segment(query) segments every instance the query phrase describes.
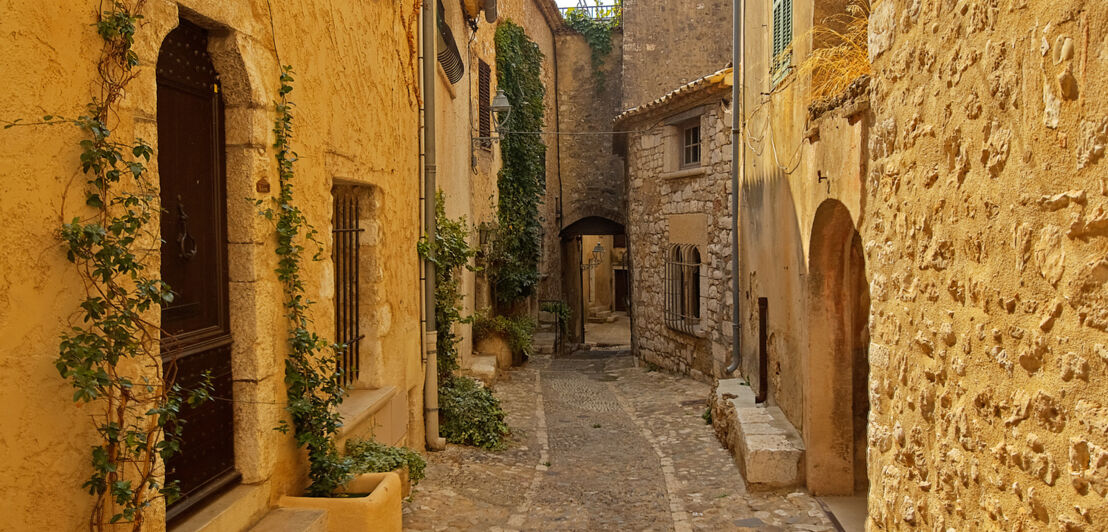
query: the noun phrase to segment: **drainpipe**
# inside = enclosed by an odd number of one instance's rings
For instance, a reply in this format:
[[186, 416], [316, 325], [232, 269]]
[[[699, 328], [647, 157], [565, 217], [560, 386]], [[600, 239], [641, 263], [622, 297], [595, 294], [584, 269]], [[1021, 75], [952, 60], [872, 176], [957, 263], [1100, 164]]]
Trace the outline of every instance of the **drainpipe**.
[[743, 171], [743, 181], [745, 181], [745, 162], [740, 162], [741, 128], [745, 119], [744, 104], [742, 98], [745, 85], [745, 66], [743, 62], [745, 55], [745, 40], [744, 29], [746, 0], [733, 0], [733, 68], [738, 70], [738, 79], [733, 75], [732, 98], [732, 155], [731, 200], [732, 225], [731, 229], [733, 314], [732, 319], [732, 362], [725, 370], [728, 375], [734, 373], [740, 365], [740, 288], [739, 265], [739, 201], [740, 171]]
[[[424, 0], [422, 11], [422, 79], [424, 106], [424, 226], [428, 241], [433, 242], [435, 238], [436, 190], [437, 159], [436, 154], [436, 115], [435, 94], [436, 58], [435, 49], [437, 26], [435, 0]], [[426, 325], [424, 334], [427, 339], [424, 343], [427, 358], [424, 393], [424, 411], [426, 442], [428, 449], [435, 451], [445, 450], [446, 443], [439, 433], [439, 416], [436, 342], [435, 299], [435, 265], [427, 259], [424, 264], [425, 271], [424, 288], [424, 309]]]

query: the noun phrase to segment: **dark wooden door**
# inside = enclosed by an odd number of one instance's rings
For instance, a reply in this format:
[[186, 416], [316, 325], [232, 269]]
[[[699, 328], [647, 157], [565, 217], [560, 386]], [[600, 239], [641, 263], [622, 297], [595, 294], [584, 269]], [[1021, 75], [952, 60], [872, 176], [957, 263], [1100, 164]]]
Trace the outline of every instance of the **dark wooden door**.
[[630, 288], [628, 270], [624, 269], [618, 269], [614, 271], [615, 296], [614, 309], [617, 311], [628, 311], [629, 291]]
[[162, 231], [161, 275], [174, 292], [174, 301], [162, 309], [162, 354], [166, 375], [185, 389], [195, 388], [206, 376], [212, 381], [215, 399], [181, 412], [183, 433], [180, 452], [167, 463], [167, 480], [179, 482], [182, 497], [167, 510], [172, 518], [238, 478], [234, 470], [231, 353], [232, 338], [229, 329], [223, 113], [218, 77], [207, 52], [207, 31], [182, 20], [180, 26], [169, 34], [162, 47], [157, 66], [158, 130], [158, 165], [161, 179]]

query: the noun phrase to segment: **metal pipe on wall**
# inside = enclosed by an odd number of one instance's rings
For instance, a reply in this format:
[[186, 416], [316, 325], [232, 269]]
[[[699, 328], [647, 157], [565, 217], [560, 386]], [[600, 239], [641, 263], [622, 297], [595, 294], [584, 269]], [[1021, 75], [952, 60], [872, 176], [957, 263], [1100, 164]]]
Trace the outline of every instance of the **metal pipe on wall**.
[[[424, 128], [424, 228], [428, 241], [435, 242], [435, 232], [437, 159], [436, 154], [436, 106], [435, 93], [436, 60], [435, 47], [437, 31], [436, 0], [424, 0], [422, 11], [422, 94], [424, 102], [423, 124]], [[435, 346], [436, 327], [435, 312], [435, 267], [431, 261], [425, 260], [424, 298], [425, 330], [427, 357], [424, 390], [424, 416], [427, 447], [433, 451], [445, 450], [446, 443], [439, 433], [438, 379], [437, 354], [430, 346]]]
[[740, 344], [740, 286], [739, 263], [739, 204], [740, 170], [745, 175], [745, 165], [740, 156], [741, 130], [745, 117], [743, 97], [745, 81], [745, 66], [743, 62], [745, 54], [745, 40], [744, 29], [746, 0], [733, 0], [733, 56], [732, 65], [738, 75], [736, 80], [733, 72], [732, 95], [732, 163], [731, 196], [732, 233], [731, 237], [732, 257], [732, 307], [733, 311], [732, 322], [732, 362], [725, 370], [727, 374], [732, 374], [739, 368], [741, 355]]

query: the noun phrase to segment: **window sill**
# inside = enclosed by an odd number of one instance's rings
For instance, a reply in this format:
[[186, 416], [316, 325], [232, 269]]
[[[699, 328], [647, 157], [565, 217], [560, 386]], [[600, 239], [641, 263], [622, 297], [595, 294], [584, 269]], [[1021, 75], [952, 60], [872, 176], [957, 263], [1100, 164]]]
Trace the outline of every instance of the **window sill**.
[[698, 166], [667, 172], [660, 173], [660, 177], [667, 180], [672, 179], [678, 179], [690, 177], [698, 177], [707, 174], [707, 168], [703, 166]]
[[389, 386], [384, 388], [376, 389], [357, 389], [349, 390], [343, 402], [338, 408], [338, 413], [342, 416], [343, 424], [339, 431], [339, 437], [343, 438], [364, 422], [382, 410], [397, 393], [396, 387]]
[[683, 329], [678, 327], [674, 327], [667, 324], [666, 327], [669, 331], [683, 336], [697, 338], [707, 338], [706, 331], [698, 326], [688, 330]]

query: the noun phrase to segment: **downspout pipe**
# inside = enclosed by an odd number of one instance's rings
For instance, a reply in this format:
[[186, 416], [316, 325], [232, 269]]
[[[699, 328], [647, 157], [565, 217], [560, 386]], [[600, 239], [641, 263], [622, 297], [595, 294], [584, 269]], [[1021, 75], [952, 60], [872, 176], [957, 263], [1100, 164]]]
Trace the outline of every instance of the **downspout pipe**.
[[[436, 0], [424, 0], [422, 10], [422, 94], [424, 102], [424, 191], [424, 225], [426, 237], [430, 243], [435, 241], [436, 226], [435, 222], [437, 185], [436, 128], [436, 101], [435, 96], [436, 57], [435, 50], [437, 30]], [[435, 265], [429, 260], [424, 260], [424, 283], [425, 343], [426, 369], [424, 391], [424, 418], [427, 449], [434, 451], [445, 451], [446, 443], [439, 433], [439, 417], [436, 339], [435, 296]]]
[[739, 205], [740, 169], [745, 175], [745, 163], [740, 156], [741, 136], [741, 129], [745, 120], [744, 103], [742, 98], [745, 85], [745, 48], [744, 29], [746, 0], [733, 0], [733, 68], [737, 70], [738, 77], [733, 76], [732, 91], [732, 152], [731, 185], [731, 206], [732, 224], [731, 231], [732, 311], [732, 362], [725, 370], [728, 375], [732, 374], [739, 368], [741, 356], [740, 323], [739, 226]]

